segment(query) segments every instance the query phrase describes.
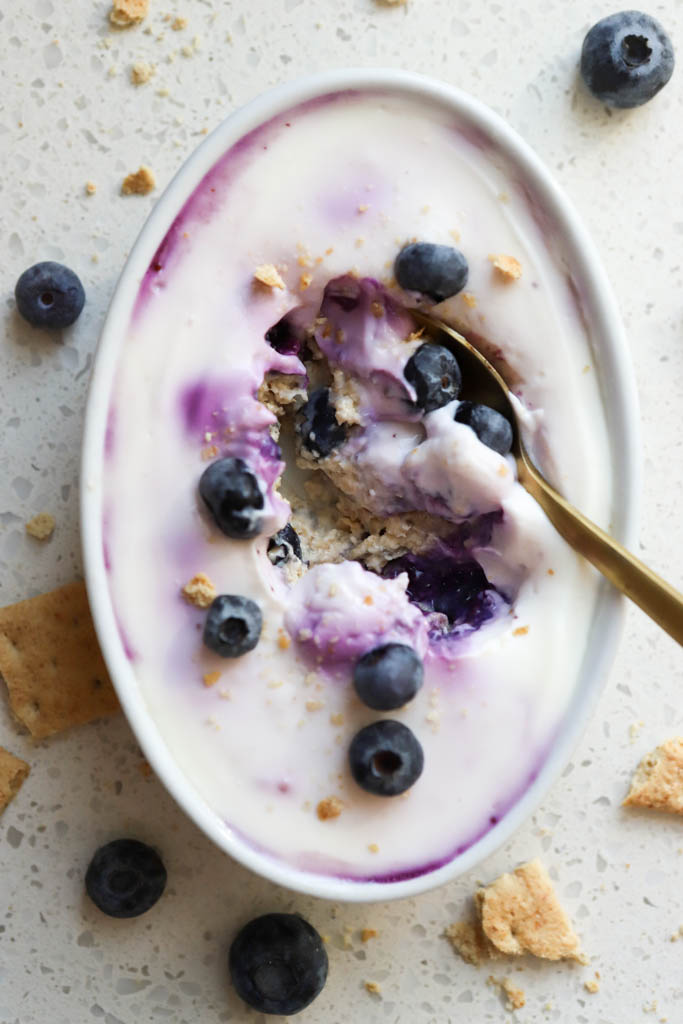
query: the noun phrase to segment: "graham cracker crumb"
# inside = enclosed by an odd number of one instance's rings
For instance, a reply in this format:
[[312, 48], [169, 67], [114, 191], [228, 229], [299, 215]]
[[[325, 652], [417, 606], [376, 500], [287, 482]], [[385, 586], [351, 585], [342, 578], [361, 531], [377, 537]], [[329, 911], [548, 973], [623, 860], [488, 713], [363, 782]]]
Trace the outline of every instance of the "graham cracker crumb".
[[[373, 981], [365, 981], [364, 986], [367, 992], [372, 995], [381, 996], [381, 988], [379, 984]], [[404, 3], [404, 0], [400, 1]]]
[[139, 61], [134, 64], [131, 69], [131, 83], [137, 86], [147, 83], [152, 78], [155, 73], [155, 67], [147, 62], [143, 61]]
[[641, 761], [633, 777], [628, 795], [622, 803], [626, 806], [637, 806], [661, 810], [683, 815], [683, 737], [676, 737], [667, 741], [645, 756]]
[[522, 626], [518, 627], [513, 630], [513, 636], [522, 636], [528, 634], [530, 626], [526, 625], [527, 626]]
[[257, 266], [252, 275], [256, 281], [268, 287], [272, 288], [285, 289], [285, 284], [281, 276], [276, 267], [272, 264], [265, 264]]
[[156, 181], [154, 173], [148, 166], [142, 165], [138, 170], [127, 175], [122, 182], [121, 193], [124, 195], [146, 195], [152, 192], [156, 185]]
[[373, 928], [363, 928], [360, 935], [362, 943], [367, 943], [369, 940], [378, 936], [378, 931]]
[[200, 454], [203, 461], [208, 461], [216, 457], [220, 453], [217, 445], [214, 444], [203, 447]]
[[30, 519], [25, 525], [25, 529], [28, 534], [38, 540], [43, 541], [49, 539], [54, 531], [55, 527], [55, 519], [51, 514], [45, 513], [39, 513]]
[[510, 978], [497, 979], [489, 975], [488, 982], [489, 985], [495, 985], [500, 988], [507, 998], [506, 1009], [512, 1011], [522, 1008], [525, 1004], [525, 994], [522, 989], [514, 985]]
[[379, 319], [379, 318], [383, 317], [385, 311], [382, 303], [378, 301], [373, 301], [371, 304], [371, 311], [372, 315]]
[[90, 613], [85, 585], [78, 581], [47, 593], [0, 609], [0, 672], [8, 688], [10, 708], [17, 719], [37, 738], [42, 738], [74, 725], [82, 724], [119, 710], [119, 705], [98, 645]]
[[335, 796], [330, 796], [320, 801], [317, 806], [316, 810], [318, 818], [322, 821], [336, 818], [340, 816], [344, 806], [342, 801]]
[[481, 917], [483, 932], [492, 944], [503, 953], [517, 955], [527, 952], [544, 959], [555, 960], [566, 958], [582, 960], [579, 941], [563, 908], [557, 898], [554, 888], [545, 868], [538, 859], [518, 867], [512, 874], [505, 873], [488, 886], [477, 890], [475, 897]]
[[467, 920], [461, 920], [450, 925], [445, 929], [444, 936], [449, 942], [454, 950], [465, 962], [478, 967], [483, 962], [490, 959], [496, 958], [500, 955], [488, 940], [484, 934], [479, 921]]
[[313, 278], [311, 274], [307, 272], [300, 274], [299, 284], [301, 290], [305, 290], [309, 287], [313, 280]]
[[368, 208], [368, 204], [364, 203], [358, 205], [357, 210], [359, 213], [363, 213], [367, 211], [369, 207]]
[[84, 188], [85, 192], [88, 196], [93, 196], [96, 192], [96, 184], [91, 181], [87, 181]]
[[125, 28], [142, 21], [147, 16], [149, 5], [149, 0], [113, 0], [112, 8], [109, 14], [109, 19], [112, 25], [119, 28]]
[[220, 671], [212, 671], [203, 675], [203, 682], [206, 687], [210, 687], [217, 683], [221, 675]]
[[282, 650], [287, 650], [291, 644], [291, 640], [288, 634], [281, 628], [278, 632], [278, 647]]
[[476, 298], [473, 293], [467, 292], [462, 293], [462, 298], [466, 305], [470, 308], [476, 308], [477, 304]]
[[335, 712], [330, 715], [330, 723], [336, 726], [340, 726], [344, 724], [344, 717], [343, 713], [339, 712]]
[[187, 26], [188, 22], [185, 17], [177, 16], [173, 21], [170, 26], [173, 31], [179, 31], [184, 30]]
[[488, 256], [495, 269], [503, 279], [509, 282], [519, 279], [522, 275], [522, 268], [520, 263], [515, 257], [504, 254], [492, 254]]
[[375, 1], [381, 5], [395, 6], [404, 5], [407, 5], [407, 0], [377, 0]]
[[368, 845], [368, 851], [372, 853], [378, 853], [379, 851], [379, 846], [378, 844], [373, 842]]
[[212, 603], [216, 596], [216, 589], [214, 584], [205, 574], [200, 572], [193, 577], [182, 589], [182, 594], [189, 603], [201, 608], [208, 608]]
[[597, 971], [594, 978], [584, 981], [584, 987], [587, 992], [594, 994], [598, 992], [600, 988], [599, 975]]
[[26, 762], [12, 754], [4, 748], [0, 747], [0, 814], [16, 795], [30, 771], [30, 767]]
[[307, 700], [305, 705], [307, 712], [315, 712], [325, 707], [324, 701], [320, 700], [313, 699], [311, 700]]

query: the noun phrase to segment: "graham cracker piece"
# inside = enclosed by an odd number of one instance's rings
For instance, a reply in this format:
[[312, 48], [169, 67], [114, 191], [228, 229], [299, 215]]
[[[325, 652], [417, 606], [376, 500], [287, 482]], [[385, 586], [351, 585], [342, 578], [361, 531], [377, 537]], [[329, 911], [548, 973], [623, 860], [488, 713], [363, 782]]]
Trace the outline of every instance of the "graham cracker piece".
[[131, 69], [131, 83], [137, 86], [147, 83], [153, 76], [156, 70], [154, 66], [145, 61], [139, 61], [134, 63]]
[[24, 761], [12, 754], [4, 748], [0, 746], [0, 813], [4, 810], [18, 792], [23, 782], [30, 772], [30, 766]]
[[183, 586], [182, 593], [185, 599], [190, 603], [200, 608], [207, 608], [211, 605], [217, 594], [215, 586], [209, 577], [205, 574], [200, 572], [193, 576], [188, 583]]
[[631, 782], [630, 790], [623, 802], [625, 806], [637, 806], [683, 814], [683, 737], [675, 737], [667, 741], [645, 756], [638, 766]]
[[0, 609], [0, 670], [8, 689], [10, 707], [16, 717], [37, 739], [119, 710], [119, 705], [105, 666], [95, 634], [84, 583], [76, 582], [31, 599]]
[[48, 540], [55, 528], [55, 519], [50, 513], [39, 513], [26, 522], [25, 527], [26, 533], [40, 541]]
[[514, 984], [511, 978], [507, 977], [499, 979], [489, 975], [487, 984], [499, 987], [506, 998], [506, 1009], [512, 1011], [523, 1008], [525, 1004], [525, 994], [524, 990]]
[[480, 912], [483, 933], [501, 953], [517, 955], [528, 952], [538, 957], [551, 960], [570, 958], [585, 962], [580, 951], [580, 943], [563, 908], [558, 899], [551, 881], [543, 864], [537, 859], [519, 867], [512, 873], [505, 873], [488, 886], [477, 891], [474, 897]]
[[122, 182], [121, 191], [122, 195], [146, 195], [152, 192], [156, 185], [156, 181], [154, 173], [148, 166], [142, 165], [138, 170], [127, 175]]
[[515, 257], [504, 254], [490, 254], [489, 259], [498, 273], [505, 281], [510, 282], [519, 279], [522, 275], [522, 267], [519, 261]]
[[318, 818], [323, 821], [339, 817], [343, 810], [344, 804], [338, 797], [333, 795], [320, 801], [317, 806], [316, 810]]
[[276, 267], [272, 264], [263, 264], [256, 267], [253, 272], [253, 276], [256, 281], [270, 288], [285, 289], [285, 283]]
[[470, 920], [461, 920], [446, 927], [444, 934], [455, 952], [460, 955], [465, 962], [477, 967], [487, 960], [497, 958], [501, 956], [497, 949], [489, 942], [482, 929], [480, 921]]
[[109, 14], [109, 19], [111, 24], [119, 28], [125, 28], [140, 22], [146, 17], [149, 7], [149, 0], [113, 0], [112, 8]]

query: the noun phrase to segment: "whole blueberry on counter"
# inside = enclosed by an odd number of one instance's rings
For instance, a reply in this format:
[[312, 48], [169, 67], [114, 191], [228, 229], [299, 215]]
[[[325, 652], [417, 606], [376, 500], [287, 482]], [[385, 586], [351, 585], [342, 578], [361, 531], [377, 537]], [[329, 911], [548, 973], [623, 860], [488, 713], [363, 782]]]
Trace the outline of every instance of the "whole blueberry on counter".
[[420, 292], [427, 295], [438, 303], [458, 293], [465, 287], [468, 277], [468, 264], [464, 255], [457, 249], [446, 245], [422, 242], [407, 244], [399, 253], [395, 260], [394, 271], [397, 282], [405, 290]]
[[229, 969], [236, 991], [245, 1002], [261, 1013], [284, 1015], [296, 1014], [310, 1004], [321, 992], [326, 982], [328, 970], [328, 958], [320, 935], [308, 922], [298, 915], [281, 913], [269, 913], [254, 919], [243, 927], [232, 942], [229, 954]]
[[299, 537], [292, 524], [288, 523], [269, 540], [267, 550], [268, 557], [273, 565], [280, 566], [294, 559], [302, 560], [302, 550]]
[[86, 890], [90, 898], [100, 910], [109, 916], [120, 918], [136, 917], [150, 909], [162, 895], [166, 884], [167, 872], [157, 852], [146, 844], [134, 839], [123, 838], [115, 840], [99, 848], [94, 855], [86, 872], [85, 881]]
[[349, 764], [352, 776], [359, 786], [375, 795], [389, 797], [400, 795], [412, 786], [421, 775], [424, 764], [424, 755], [421, 745], [411, 730], [400, 722], [386, 719], [374, 722], [359, 731], [354, 737], [349, 748]]
[[235, 539], [250, 539], [260, 532], [263, 521], [262, 511], [264, 506], [264, 498], [259, 481], [241, 458], [225, 457], [210, 464], [202, 473], [199, 483], [199, 492], [219, 528], [226, 535]]
[[397, 643], [388, 643], [368, 651], [357, 660], [353, 672], [353, 683], [359, 698], [368, 706], [376, 710], [388, 711], [400, 708], [414, 698], [422, 684], [423, 678], [423, 664], [416, 652], [408, 645]]
[[85, 300], [85, 293], [80, 280], [75, 273], [64, 265], [51, 261], [44, 261], [31, 266], [20, 275], [15, 287], [15, 297], [18, 311], [23, 318], [33, 326], [49, 328], [64, 328], [73, 324], [82, 311]]
[[455, 356], [445, 347], [437, 344], [425, 343], [417, 349], [407, 362], [404, 371], [404, 377], [415, 388], [417, 405], [426, 413], [446, 405], [458, 397], [462, 379], [461, 371]]
[[587, 34], [583, 44], [580, 63], [581, 73], [587, 87], [596, 98], [609, 106], [619, 108], [633, 108], [648, 102], [667, 84], [674, 70], [674, 53], [672, 43], [661, 24], [651, 16], [638, 11], [628, 10], [607, 16], [596, 23]]
[[220, 595], [214, 599], [208, 610], [203, 633], [204, 644], [210, 649], [223, 657], [232, 658], [240, 657], [255, 648], [260, 638], [262, 627], [262, 613], [259, 607], [254, 601], [239, 595]]
[[467, 401], [459, 402], [454, 417], [455, 421], [467, 425], [474, 431], [481, 442], [502, 455], [506, 455], [510, 452], [513, 442], [513, 430], [509, 421], [499, 412], [488, 406]]
[[297, 414], [296, 429], [301, 439], [301, 444], [312, 453], [324, 458], [343, 443], [346, 438], [346, 427], [337, 422], [334, 407], [330, 400], [329, 388], [320, 388], [312, 393]]

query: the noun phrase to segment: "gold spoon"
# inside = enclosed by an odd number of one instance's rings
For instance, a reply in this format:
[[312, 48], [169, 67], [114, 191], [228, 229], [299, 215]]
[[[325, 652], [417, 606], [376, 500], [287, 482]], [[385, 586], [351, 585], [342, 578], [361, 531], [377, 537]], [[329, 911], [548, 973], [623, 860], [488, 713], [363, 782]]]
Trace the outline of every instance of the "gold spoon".
[[409, 312], [424, 329], [430, 341], [437, 341], [454, 352], [475, 401], [488, 405], [506, 416], [513, 428], [512, 454], [515, 459], [519, 481], [540, 505], [555, 528], [571, 547], [590, 561], [614, 586], [628, 597], [680, 644], [683, 644], [683, 595], [652, 571], [619, 543], [586, 517], [558, 493], [534, 465], [524, 445], [509, 389], [502, 377], [481, 353], [464, 337], [444, 322], [416, 308]]

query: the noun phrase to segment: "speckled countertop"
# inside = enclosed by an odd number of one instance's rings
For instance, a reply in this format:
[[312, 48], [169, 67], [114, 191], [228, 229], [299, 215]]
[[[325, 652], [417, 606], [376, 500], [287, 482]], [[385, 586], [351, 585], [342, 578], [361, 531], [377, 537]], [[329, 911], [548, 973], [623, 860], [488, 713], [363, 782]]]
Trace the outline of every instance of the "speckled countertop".
[[[271, 85], [308, 71], [343, 65], [398, 66], [436, 75], [475, 94], [509, 120], [543, 158], [579, 209], [597, 244], [623, 311], [640, 390], [645, 466], [640, 554], [654, 567], [682, 586], [683, 218], [681, 199], [683, 76], [680, 70], [657, 100], [637, 111], [610, 113], [589, 99], [576, 79], [577, 54], [589, 24], [616, 8], [582, 1], [524, 0], [518, 5], [466, 0], [410, 0], [407, 6], [381, 6], [370, 0], [153, 0], [145, 26], [112, 33], [104, 0], [0, 0], [2, 99], [0, 115], [3, 328], [0, 361], [0, 605], [47, 590], [79, 575], [78, 472], [84, 403], [97, 335], [122, 262], [161, 189], [203, 136], [235, 107]], [[323, 995], [297, 1019], [309, 1024], [499, 1022], [513, 1018], [486, 975], [456, 958], [441, 936], [444, 925], [459, 916], [475, 884], [538, 854], [543, 857], [591, 957], [591, 968], [523, 961], [509, 972], [526, 991], [527, 1003], [514, 1020], [590, 1024], [683, 1020], [682, 942], [669, 941], [683, 922], [681, 821], [619, 808], [632, 769], [645, 751], [683, 729], [680, 650], [637, 611], [630, 608], [620, 652], [592, 724], [563, 775], [537, 812], [505, 847], [469, 875], [419, 899], [381, 906], [339, 906], [298, 896], [259, 880], [215, 849], [180, 812], [159, 783], [141, 772], [142, 756], [122, 716], [35, 744], [17, 732], [0, 701], [0, 742], [30, 762], [33, 772], [0, 822], [0, 1024], [135, 1024], [266, 1020], [244, 1008], [227, 984], [226, 949], [237, 924], [269, 909], [297, 909], [329, 938], [331, 976]], [[170, 873], [167, 894], [150, 915], [129, 922], [106, 919], [84, 898], [81, 876], [96, 845], [119, 834], [134, 834], [161, 847]], [[26, 265], [48, 258], [64, 261], [79, 272], [89, 296], [85, 312], [60, 343], [23, 325], [14, 310], [13, 283]], [[120, 197], [121, 179], [143, 162], [155, 169], [159, 188], [150, 197]], [[683, 4], [668, 0], [651, 5], [683, 53]], [[42, 545], [25, 535], [24, 522], [44, 510], [58, 520], [54, 538]], [[130, 81], [132, 65], [140, 60], [156, 67], [152, 79], [136, 88]], [[590, 995], [582, 985], [598, 969], [601, 991]], [[360, 928], [376, 927], [380, 937], [362, 945]], [[167, 14], [187, 19], [187, 27], [173, 32]], [[378, 982], [382, 995], [368, 994], [365, 981]]]

